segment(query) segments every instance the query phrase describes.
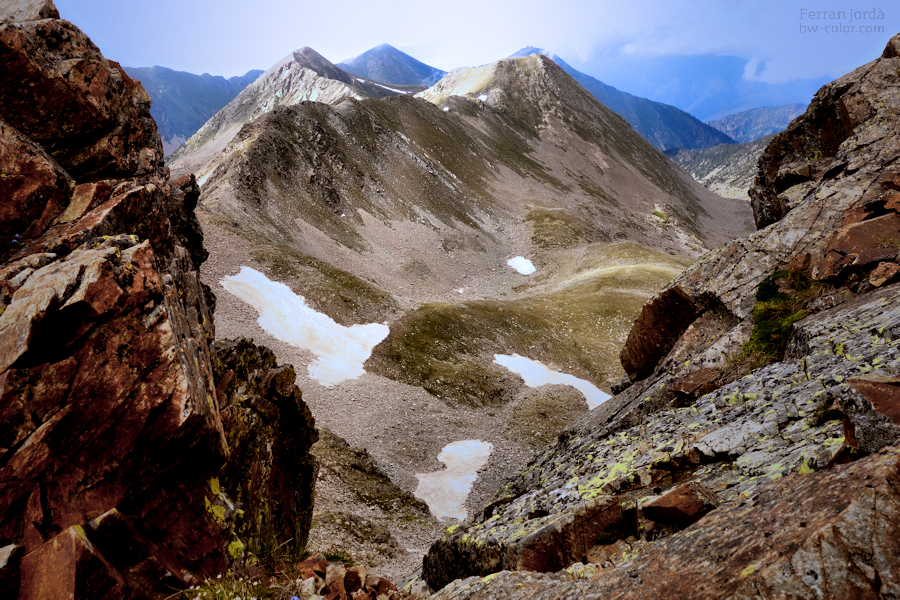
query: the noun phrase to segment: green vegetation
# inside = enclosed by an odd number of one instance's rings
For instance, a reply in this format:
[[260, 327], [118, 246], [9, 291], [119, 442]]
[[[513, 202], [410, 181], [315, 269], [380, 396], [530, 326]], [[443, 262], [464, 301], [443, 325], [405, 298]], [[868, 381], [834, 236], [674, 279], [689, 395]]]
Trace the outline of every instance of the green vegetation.
[[283, 587], [266, 583], [229, 572], [223, 576], [215, 579], [209, 579], [201, 585], [192, 587], [176, 595], [186, 600], [234, 600], [239, 598], [247, 600], [255, 599], [260, 600], [278, 600], [291, 598], [290, 593]]
[[659, 211], [653, 211], [653, 213], [652, 214], [665, 222], [668, 222], [669, 220], [668, 216], [663, 212]]
[[811, 314], [807, 307], [811, 301], [820, 296], [828, 289], [825, 283], [810, 278], [802, 273], [780, 270], [760, 282], [756, 296], [757, 303], [753, 310], [754, 327], [750, 340], [743, 346], [744, 354], [748, 356], [759, 355], [771, 362], [782, 358], [794, 323]]
[[326, 559], [332, 562], [340, 562], [345, 564], [351, 567], [354, 563], [353, 559], [341, 553], [334, 553], [326, 552], [322, 554]]
[[377, 322], [386, 320], [400, 309], [390, 293], [372, 283], [284, 245], [272, 245], [264, 246], [260, 244], [258, 249], [253, 252], [254, 259], [265, 265], [268, 276], [291, 287], [295, 292], [303, 296], [311, 307], [330, 316], [338, 323], [347, 326], [363, 322]]
[[422, 388], [447, 402], [480, 405], [503, 403], [512, 399], [511, 390], [519, 385], [519, 377], [493, 362], [493, 354], [519, 354], [544, 363], [551, 367], [597, 383], [609, 382], [618, 376], [618, 354], [636, 317], [645, 301], [683, 268], [683, 262], [632, 244], [598, 245], [592, 247], [594, 252], [578, 273], [559, 289], [511, 300], [483, 300], [455, 304], [435, 303], [424, 305], [393, 324], [389, 337], [376, 348], [366, 366], [369, 371]]
[[587, 240], [586, 232], [590, 230], [590, 225], [580, 220], [568, 211], [561, 209], [533, 208], [526, 214], [526, 221], [532, 225], [532, 242], [542, 248], [566, 248]]

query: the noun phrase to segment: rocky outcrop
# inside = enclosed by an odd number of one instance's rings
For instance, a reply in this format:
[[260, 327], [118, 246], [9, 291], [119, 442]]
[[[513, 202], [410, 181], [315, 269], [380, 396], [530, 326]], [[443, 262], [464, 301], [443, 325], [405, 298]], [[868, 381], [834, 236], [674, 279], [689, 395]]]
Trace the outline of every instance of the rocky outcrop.
[[[757, 178], [750, 192], [758, 229], [780, 220], [786, 213], [810, 195], [812, 188], [825, 188], [827, 182], [837, 179], [845, 180], [856, 174], [858, 183], [853, 190], [869, 200], [877, 197], [880, 191], [866, 175], [878, 171], [897, 157], [884, 145], [896, 132], [895, 110], [897, 101], [897, 75], [893, 67], [896, 57], [894, 50], [897, 42], [895, 37], [888, 44], [882, 57], [823, 87], [814, 97], [806, 112], [772, 140], [759, 162]], [[875, 149], [890, 151], [879, 156]]]
[[[0, 81], [0, 312], [0, 596], [7, 598], [156, 598], [219, 573], [246, 558], [236, 508], [216, 476], [245, 450], [232, 422], [223, 427], [214, 374], [212, 294], [200, 281], [198, 269], [205, 257], [200, 227], [192, 211], [200, 191], [193, 177], [170, 183], [145, 92], [73, 25], [59, 19], [51, 2], [19, 1], [2, 2]], [[271, 467], [296, 503], [278, 510], [296, 537], [308, 526], [314, 463], [307, 452], [316, 432], [289, 372], [276, 370], [239, 405], [276, 406], [278, 414], [264, 413], [275, 422], [292, 423], [292, 432], [272, 447], [293, 454], [289, 468]]]
[[[447, 586], [437, 598], [882, 597], [897, 593], [894, 535], [900, 525], [896, 509], [900, 430], [897, 424], [900, 354], [900, 287], [895, 272], [900, 224], [895, 199], [900, 139], [896, 117], [900, 61], [887, 50], [884, 57], [823, 88], [809, 110], [767, 149], [770, 159], [789, 146], [803, 152], [814, 130], [829, 164], [814, 177], [787, 185], [785, 177], [764, 178], [768, 158], [761, 160], [758, 196], [793, 198], [784, 211], [756, 210], [758, 223], [777, 215], [763, 230], [706, 254], [645, 307], [621, 355], [632, 384], [561, 435], [556, 445], [535, 458], [526, 471], [499, 491], [478, 522], [449, 529], [424, 558], [423, 578], [435, 589]], [[602, 562], [575, 578], [571, 565], [588, 559]], [[831, 114], [847, 117], [840, 128], [828, 130]]]
[[235, 517], [234, 531], [256, 556], [268, 554], [280, 547], [289, 553], [302, 551], [306, 545], [312, 518], [314, 484], [317, 472], [317, 462], [309, 451], [318, 438], [313, 417], [294, 383], [295, 374], [292, 366], [278, 367], [273, 352], [244, 339], [216, 343], [215, 370], [219, 403], [231, 453], [228, 462], [219, 474], [219, 482], [241, 513]]
[[[80, 182], [137, 176], [150, 176], [158, 169], [162, 156], [162, 148], [154, 121], [149, 113], [150, 98], [140, 83], [130, 78], [118, 64], [104, 58], [97, 47], [74, 25], [64, 20], [42, 18], [38, 20], [13, 20], [0, 26], [0, 79], [5, 83], [0, 89], [0, 103], [5, 121], [41, 146], [71, 175]], [[26, 6], [33, 3], [13, 1], [12, 6]], [[35, 109], [34, 98], [41, 98], [40, 109]]]
[[740, 502], [711, 513], [696, 526], [657, 545], [633, 544], [612, 569], [578, 567], [550, 575], [506, 571], [487, 578], [472, 578], [456, 582], [431, 598], [435, 600], [538, 599], [570, 598], [620, 600], [635, 598], [682, 598], [703, 599], [736, 598], [883, 598], [900, 593], [900, 575], [896, 559], [900, 518], [898, 455], [895, 447], [846, 467], [806, 476], [793, 476], [773, 483]]

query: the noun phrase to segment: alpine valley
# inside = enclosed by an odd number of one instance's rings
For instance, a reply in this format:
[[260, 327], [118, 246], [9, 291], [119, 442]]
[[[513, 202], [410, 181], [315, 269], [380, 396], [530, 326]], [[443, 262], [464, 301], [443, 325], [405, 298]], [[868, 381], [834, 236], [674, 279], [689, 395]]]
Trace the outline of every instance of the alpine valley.
[[619, 91], [532, 47], [479, 67], [437, 70], [386, 44], [335, 65], [308, 46], [295, 50], [265, 71], [229, 79], [119, 66], [48, 0], [0, 0], [0, 598], [81, 599], [469, 600], [519, 598], [892, 598], [900, 591], [900, 34], [873, 61], [821, 88], [808, 107], [762, 107], [706, 124], [676, 108]]

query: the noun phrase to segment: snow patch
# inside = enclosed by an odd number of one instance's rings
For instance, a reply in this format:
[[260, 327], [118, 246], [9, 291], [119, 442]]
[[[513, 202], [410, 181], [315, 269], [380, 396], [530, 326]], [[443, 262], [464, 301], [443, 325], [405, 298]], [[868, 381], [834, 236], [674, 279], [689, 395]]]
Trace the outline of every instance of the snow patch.
[[409, 94], [412, 92], [389, 87], [375, 82], [371, 82], [375, 85], [382, 88], [387, 90], [392, 91], [403, 94]]
[[612, 397], [589, 382], [571, 375], [552, 370], [541, 362], [532, 360], [516, 354], [511, 356], [507, 355], [494, 355], [494, 362], [521, 376], [526, 386], [531, 387], [538, 387], [549, 384], [562, 385], [569, 385], [579, 390], [585, 397], [588, 407], [592, 410]]
[[444, 107], [443, 110], [443, 112], [449, 112], [449, 107]]
[[531, 261], [521, 256], [517, 256], [507, 261], [507, 264], [523, 275], [529, 275], [534, 273], [536, 269]]
[[483, 102], [487, 101], [488, 97], [488, 95], [484, 94], [479, 96], [478, 95], [478, 100], [482, 101]]
[[369, 357], [373, 348], [390, 334], [386, 325], [376, 323], [344, 327], [326, 315], [318, 312], [307, 306], [303, 297], [296, 295], [287, 285], [271, 281], [264, 275], [249, 267], [242, 267], [237, 275], [226, 277], [220, 282], [225, 289], [254, 308], [259, 314], [258, 324], [266, 331], [278, 339], [295, 347], [308, 350], [317, 357], [307, 368], [310, 377], [325, 386], [329, 386], [364, 375], [363, 364]]
[[466, 440], [451, 443], [443, 448], [437, 459], [447, 466], [443, 471], [427, 474], [416, 474], [419, 484], [415, 492], [415, 496], [426, 502], [433, 515], [439, 519], [456, 519], [463, 521], [467, 517], [465, 502], [477, 477], [477, 472], [486, 465], [493, 448], [491, 443], [475, 440]]

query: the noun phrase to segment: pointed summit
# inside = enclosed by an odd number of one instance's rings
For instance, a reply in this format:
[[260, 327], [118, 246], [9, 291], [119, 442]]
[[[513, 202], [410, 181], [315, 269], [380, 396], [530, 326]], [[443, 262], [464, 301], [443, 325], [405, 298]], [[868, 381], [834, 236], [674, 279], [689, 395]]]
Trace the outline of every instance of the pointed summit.
[[547, 56], [603, 104], [624, 118], [644, 138], [659, 149], [664, 151], [681, 148], [689, 149], [704, 148], [721, 144], [736, 143], [727, 134], [699, 120], [693, 116], [673, 106], [656, 102], [621, 91], [591, 76], [577, 70], [565, 62], [562, 58], [543, 49], [527, 45], [507, 58], [520, 58], [536, 54]]
[[546, 51], [540, 48], [535, 47], [531, 46], [528, 46], [521, 49], [506, 58], [515, 58], [526, 57], [532, 54], [542, 54], [547, 55]]
[[398, 85], [421, 85], [430, 86], [440, 79], [446, 72], [423, 63], [390, 45], [385, 43], [373, 48], [354, 58], [338, 64], [339, 67], [354, 75], [375, 81]]

